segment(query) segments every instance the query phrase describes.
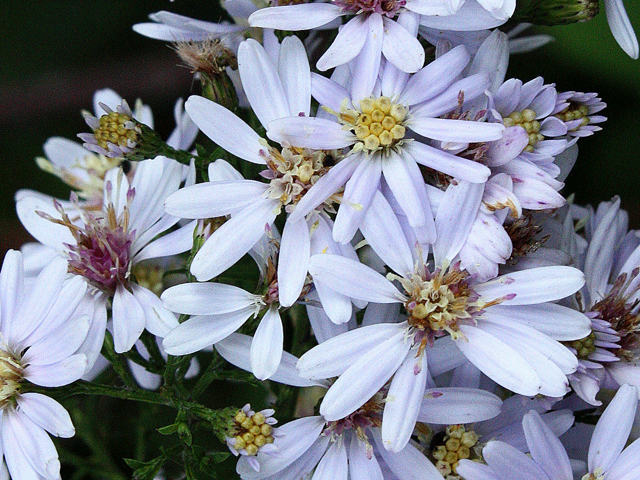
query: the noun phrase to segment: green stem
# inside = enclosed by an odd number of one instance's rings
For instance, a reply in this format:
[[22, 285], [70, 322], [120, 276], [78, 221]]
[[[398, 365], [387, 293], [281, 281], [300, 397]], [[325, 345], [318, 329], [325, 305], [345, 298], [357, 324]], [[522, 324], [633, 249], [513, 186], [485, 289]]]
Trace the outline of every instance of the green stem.
[[25, 391], [37, 392], [62, 399], [78, 395], [96, 395], [166, 406], [183, 411], [191, 415], [211, 422], [224, 421], [229, 417], [228, 409], [212, 410], [197, 403], [183, 400], [169, 394], [145, 390], [138, 388], [132, 389], [91, 383], [84, 381], [79, 381], [69, 386], [54, 388], [45, 388], [29, 384], [25, 386]]
[[146, 330], [141, 336], [142, 341], [150, 355], [152, 361], [156, 363], [158, 367], [163, 367], [166, 365], [166, 361], [162, 355], [155, 336], [150, 334]]
[[118, 355], [115, 351], [112, 334], [107, 330], [105, 337], [101, 353], [112, 365], [114, 369], [119, 376], [128, 388], [133, 389], [137, 389], [137, 384], [131, 373], [123, 355]]
[[160, 154], [167, 157], [175, 160], [182, 164], [189, 166], [194, 156], [192, 153], [182, 150], [177, 150], [173, 148], [166, 144], [164, 144], [160, 150]]
[[218, 369], [223, 365], [224, 361], [220, 355], [214, 349], [213, 352], [214, 356], [207, 368], [200, 378], [191, 392], [190, 397], [195, 400], [202, 394], [215, 379], [219, 378]]

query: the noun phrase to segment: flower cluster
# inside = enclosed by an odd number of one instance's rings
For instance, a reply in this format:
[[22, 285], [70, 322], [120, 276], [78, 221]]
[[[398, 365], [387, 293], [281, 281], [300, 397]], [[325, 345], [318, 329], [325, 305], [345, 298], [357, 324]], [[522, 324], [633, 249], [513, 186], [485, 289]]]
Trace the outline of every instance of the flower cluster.
[[[175, 104], [176, 128], [166, 141], [154, 131], [151, 110], [138, 101], [133, 109], [111, 89], [95, 93], [101, 111], [84, 115], [93, 132], [78, 134], [85, 144], [50, 138], [38, 164], [74, 189], [68, 202], [26, 189], [16, 192], [17, 216], [36, 241], [6, 255], [0, 276], [0, 458], [13, 479], [60, 478], [60, 460], [49, 436], [73, 436], [70, 414], [44, 390], [57, 398], [88, 392], [177, 408], [176, 423], [156, 429], [163, 435], [179, 434], [176, 445], [161, 448], [157, 458], [130, 460], [136, 478], [198, 478], [197, 472], [212, 473], [229, 452], [238, 458], [236, 470], [243, 480], [292, 479], [571, 479], [633, 478], [640, 466], [636, 442], [623, 451], [636, 410], [640, 384], [640, 234], [632, 229], [617, 197], [592, 209], [567, 200], [563, 181], [576, 160], [578, 141], [602, 129], [604, 103], [595, 93], [561, 92], [540, 77], [527, 81], [506, 77], [511, 39], [500, 27], [510, 19], [564, 23], [593, 16], [593, 3], [554, 0], [560, 9], [535, 1], [518, 11], [515, 0], [351, 0], [253, 3], [227, 0], [226, 7], [235, 24], [215, 24], [160, 11], [133, 29], [146, 36], [178, 42], [176, 49], [202, 85], [202, 93]], [[263, 382], [262, 411], [227, 406], [212, 382]], [[604, 1], [615, 37], [633, 58], [638, 46], [620, 0]], [[571, 439], [571, 425], [600, 414], [586, 463], [570, 460], [558, 437], [564, 434], [571, 454], [588, 452]], [[203, 425], [221, 441], [216, 447], [199, 445]], [[539, 37], [520, 38], [520, 52], [540, 45]], [[602, 413], [605, 390], [618, 392]]]

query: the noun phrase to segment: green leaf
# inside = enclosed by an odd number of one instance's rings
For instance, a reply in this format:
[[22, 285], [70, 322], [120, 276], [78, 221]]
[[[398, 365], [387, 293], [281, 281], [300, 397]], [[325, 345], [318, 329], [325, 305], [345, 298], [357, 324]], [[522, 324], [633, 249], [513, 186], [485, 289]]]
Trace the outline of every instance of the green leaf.
[[153, 480], [157, 475], [165, 461], [165, 457], [161, 456], [148, 462], [144, 462], [133, 459], [124, 459], [128, 466], [134, 469], [133, 478], [137, 480]]
[[177, 430], [178, 434], [183, 442], [188, 446], [192, 446], [192, 435], [189, 428], [186, 424], [182, 423], [183, 424], [179, 424]]
[[159, 428], [156, 430], [162, 435], [169, 435], [173, 434], [177, 432], [181, 424], [177, 423], [175, 424], [174, 424]]
[[201, 461], [201, 468], [203, 469], [210, 465], [220, 463], [224, 461], [231, 456], [230, 452], [211, 452], [206, 455]]

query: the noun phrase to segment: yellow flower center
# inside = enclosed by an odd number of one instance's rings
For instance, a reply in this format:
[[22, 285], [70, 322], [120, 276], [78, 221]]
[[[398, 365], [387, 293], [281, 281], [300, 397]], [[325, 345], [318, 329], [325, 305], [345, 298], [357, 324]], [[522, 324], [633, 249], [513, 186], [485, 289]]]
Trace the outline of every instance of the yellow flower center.
[[596, 348], [594, 344], [596, 337], [595, 332], [592, 331], [589, 335], [581, 339], [565, 343], [568, 346], [574, 348], [577, 352], [577, 357], [580, 359], [587, 359], [589, 355], [595, 352]]
[[342, 109], [339, 115], [340, 120], [352, 129], [359, 141], [359, 148], [363, 149], [370, 153], [383, 149], [389, 149], [401, 144], [406, 132], [404, 124], [407, 114], [406, 107], [392, 102], [388, 97], [382, 96], [378, 98], [367, 98], [360, 100], [360, 111], [349, 109]]
[[[339, 156], [337, 151], [314, 150], [289, 146], [285, 146], [279, 151], [273, 148], [269, 148], [269, 155], [265, 158], [269, 169], [265, 174], [271, 179], [269, 188], [267, 192], [267, 198], [277, 199], [283, 207], [291, 206], [286, 211], [291, 210], [311, 187], [335, 164]], [[333, 200], [332, 195], [326, 202], [329, 206]]]
[[405, 304], [409, 324], [416, 329], [438, 336], [446, 331], [455, 339], [460, 337], [459, 325], [461, 320], [471, 318], [470, 310], [474, 305], [470, 297], [474, 294], [467, 283], [468, 273], [452, 266], [448, 270], [438, 270], [432, 274], [421, 275], [415, 272], [409, 279], [392, 275], [393, 280], [397, 279], [401, 282], [409, 298]]
[[589, 108], [586, 104], [571, 103], [567, 108], [560, 112], [555, 115], [558, 118], [566, 122], [575, 120], [582, 119], [581, 124], [573, 129], [574, 130], [586, 125], [589, 124], [588, 112]]
[[141, 132], [140, 127], [136, 125], [132, 118], [125, 114], [113, 111], [100, 117], [99, 122], [99, 127], [93, 131], [99, 146], [108, 151], [108, 143], [124, 147], [133, 148], [135, 145]]
[[462, 425], [448, 425], [444, 433], [444, 437], [432, 447], [432, 457], [436, 461], [435, 465], [446, 480], [457, 480], [461, 478], [457, 474], [457, 467], [460, 460], [464, 459], [481, 460], [480, 456], [473, 448], [478, 443], [479, 435], [472, 430], [468, 430]]
[[509, 116], [503, 119], [503, 123], [505, 127], [520, 126], [528, 133], [529, 138], [529, 142], [524, 151], [529, 152], [533, 152], [536, 144], [544, 139], [543, 135], [539, 133], [540, 129], [540, 123], [536, 119], [537, 113], [531, 109], [525, 109], [519, 113], [519, 111], [511, 113]]
[[20, 383], [23, 377], [23, 368], [18, 359], [10, 353], [0, 349], [0, 410], [3, 409], [13, 401], [20, 388]]
[[233, 425], [230, 432], [236, 443], [233, 445], [236, 450], [246, 450], [247, 454], [252, 456], [257, 455], [259, 448], [263, 446], [274, 442], [274, 438], [272, 435], [272, 427], [265, 422], [266, 420], [265, 416], [259, 412], [255, 413], [249, 417], [243, 410], [239, 410], [233, 419]]

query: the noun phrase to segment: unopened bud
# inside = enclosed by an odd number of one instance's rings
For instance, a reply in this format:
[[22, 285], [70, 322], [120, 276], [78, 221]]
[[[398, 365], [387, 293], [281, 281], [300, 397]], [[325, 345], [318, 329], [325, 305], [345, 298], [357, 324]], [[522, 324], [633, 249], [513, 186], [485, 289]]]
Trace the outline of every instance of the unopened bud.
[[514, 16], [519, 21], [548, 26], [563, 25], [580, 22], [584, 22], [590, 20], [599, 13], [599, 5], [598, 0], [532, 0], [529, 4]]
[[237, 95], [235, 88], [227, 72], [227, 67], [236, 71], [238, 67], [236, 55], [218, 38], [201, 41], [178, 42], [174, 44], [174, 49], [186, 67], [190, 68], [192, 74], [196, 74], [202, 85], [202, 96], [222, 105], [230, 110], [235, 110], [238, 104]]

